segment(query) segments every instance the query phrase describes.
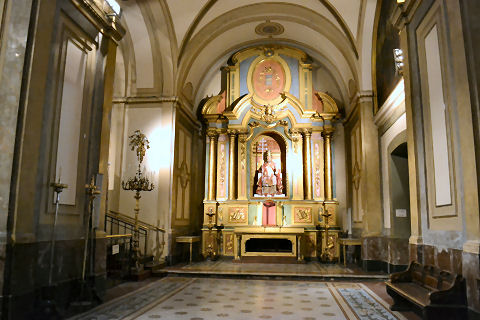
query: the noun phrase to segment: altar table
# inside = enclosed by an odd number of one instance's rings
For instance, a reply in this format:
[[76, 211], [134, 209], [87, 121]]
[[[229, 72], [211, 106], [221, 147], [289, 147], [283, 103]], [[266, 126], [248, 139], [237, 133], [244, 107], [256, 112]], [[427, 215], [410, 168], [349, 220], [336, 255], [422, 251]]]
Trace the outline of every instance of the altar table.
[[[240, 260], [240, 256], [265, 256], [288, 257], [296, 257], [298, 261], [303, 260], [303, 256], [301, 253], [301, 237], [305, 232], [304, 228], [298, 227], [236, 227], [234, 230], [235, 241], [234, 239], [234, 250], [235, 260]], [[246, 242], [250, 239], [256, 239], [254, 238], [273, 239], [286, 239], [292, 242], [292, 252], [246, 252]]]

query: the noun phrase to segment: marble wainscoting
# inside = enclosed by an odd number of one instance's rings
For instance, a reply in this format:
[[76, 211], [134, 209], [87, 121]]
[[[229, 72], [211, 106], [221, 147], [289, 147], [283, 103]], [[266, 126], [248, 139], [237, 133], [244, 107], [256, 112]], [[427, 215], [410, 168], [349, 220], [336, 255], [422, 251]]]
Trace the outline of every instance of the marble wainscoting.
[[380, 236], [378, 237], [366, 237], [362, 238], [362, 266], [365, 271], [382, 271], [388, 273], [403, 271], [407, 268], [409, 261], [409, 244], [408, 239], [394, 238]]
[[[80, 288], [80, 281], [82, 273], [84, 240], [79, 238], [72, 240], [57, 240], [55, 244], [55, 250], [52, 281], [54, 287], [47, 291], [49, 279], [51, 243], [47, 242], [17, 243], [12, 249], [10, 281], [11, 281], [11, 294], [5, 304], [15, 319], [28, 319], [35, 318], [44, 311], [44, 300], [48, 291], [52, 296], [58, 312], [63, 316], [72, 313], [69, 309], [72, 302], [79, 298]], [[106, 289], [106, 240], [104, 238], [96, 240], [94, 274], [87, 273], [88, 278], [94, 278], [95, 290], [98, 295], [102, 296]]]
[[434, 265], [439, 267], [441, 269], [447, 270], [453, 273], [460, 274], [466, 279], [467, 295], [470, 310], [472, 314], [472, 319], [480, 318], [480, 260], [480, 255], [475, 253], [463, 251], [464, 250], [449, 248], [439, 248], [435, 246], [424, 244], [410, 244], [410, 260], [414, 260], [424, 264]]
[[436, 247], [431, 245], [419, 244], [409, 244], [410, 256], [410, 261], [417, 261], [423, 264], [426, 264], [438, 266], [441, 269], [447, 270], [454, 273], [462, 274], [463, 265], [462, 260], [462, 250], [449, 248], [444, 248], [440, 249]]

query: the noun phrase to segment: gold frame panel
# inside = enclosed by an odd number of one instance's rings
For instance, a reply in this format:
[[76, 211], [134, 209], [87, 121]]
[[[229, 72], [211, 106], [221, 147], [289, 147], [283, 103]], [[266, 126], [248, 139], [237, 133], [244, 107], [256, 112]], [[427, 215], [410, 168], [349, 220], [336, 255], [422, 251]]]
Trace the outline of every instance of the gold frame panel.
[[[293, 216], [291, 222], [292, 220], [293, 225], [309, 225], [313, 223], [313, 207], [303, 206], [292, 206], [292, 214]], [[297, 214], [301, 211], [306, 211], [307, 216], [308, 220], [306, 219], [301, 220], [303, 219], [301, 218], [297, 219]]]
[[231, 256], [233, 257], [235, 252], [234, 251], [235, 236], [233, 231], [224, 231], [222, 232], [223, 238], [223, 255], [226, 256]]
[[227, 208], [227, 217], [224, 217], [224, 220], [226, 220], [226, 224], [248, 224], [248, 206], [233, 206]]
[[254, 100], [257, 104], [270, 105], [276, 105], [282, 102], [283, 99], [281, 95], [273, 100], [265, 100], [257, 96], [254, 89], [253, 82], [253, 72], [258, 64], [266, 60], [273, 60], [279, 63], [283, 69], [285, 76], [285, 81], [284, 92], [289, 92], [290, 90], [292, 80], [291, 76], [291, 72], [286, 61], [281, 58], [276, 51], [276, 53], [269, 57], [262, 54], [253, 61], [250, 66], [247, 75], [247, 87], [251, 95], [252, 93], [252, 103]]

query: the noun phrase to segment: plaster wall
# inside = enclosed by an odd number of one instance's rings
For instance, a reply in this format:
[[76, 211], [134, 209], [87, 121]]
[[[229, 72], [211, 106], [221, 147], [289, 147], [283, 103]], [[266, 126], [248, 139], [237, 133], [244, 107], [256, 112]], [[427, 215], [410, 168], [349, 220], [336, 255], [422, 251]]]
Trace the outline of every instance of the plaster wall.
[[154, 84], [154, 75], [152, 49], [148, 32], [143, 15], [135, 1], [126, 3], [126, 5], [122, 5], [124, 21], [125, 21], [128, 28], [134, 44], [135, 44], [133, 48], [135, 57], [136, 83], [136, 88], [153, 88]]
[[[116, 136], [122, 135], [121, 145], [117, 137], [117, 143], [111, 147], [116, 149], [122, 147], [114, 153], [121, 153], [121, 163], [118, 163], [118, 157], [111, 165], [110, 171], [120, 175], [119, 179], [114, 178], [114, 185], [117, 195], [113, 194], [111, 207], [118, 207], [119, 212], [134, 217], [135, 200], [133, 191], [126, 191], [121, 188], [121, 181], [125, 181], [134, 175], [138, 167], [136, 152], [131, 150], [128, 137], [137, 129], [143, 131], [150, 143], [150, 147], [147, 151], [141, 169], [154, 184], [154, 191], [141, 193], [139, 220], [143, 221], [152, 225], [170, 229], [171, 193], [172, 174], [171, 169], [173, 161], [174, 117], [174, 108], [172, 103], [151, 103], [153, 104], [127, 105], [125, 111], [125, 119], [121, 130], [121, 120], [117, 121]], [[153, 242], [148, 246], [153, 248]], [[112, 201], [116, 200], [117, 204]]]

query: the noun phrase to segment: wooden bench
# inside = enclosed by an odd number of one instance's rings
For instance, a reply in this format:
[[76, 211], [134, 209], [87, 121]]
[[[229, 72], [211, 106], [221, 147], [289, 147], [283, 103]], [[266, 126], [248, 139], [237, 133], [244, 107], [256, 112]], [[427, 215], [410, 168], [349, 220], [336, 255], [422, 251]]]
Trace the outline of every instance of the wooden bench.
[[411, 262], [407, 270], [403, 272], [392, 274], [386, 284], [387, 293], [393, 298], [394, 303], [391, 307], [391, 311], [405, 311], [410, 310], [415, 307], [416, 311], [421, 310], [423, 319], [467, 319], [467, 304], [465, 280], [461, 275], [457, 275], [430, 265], [422, 265], [416, 262]]

